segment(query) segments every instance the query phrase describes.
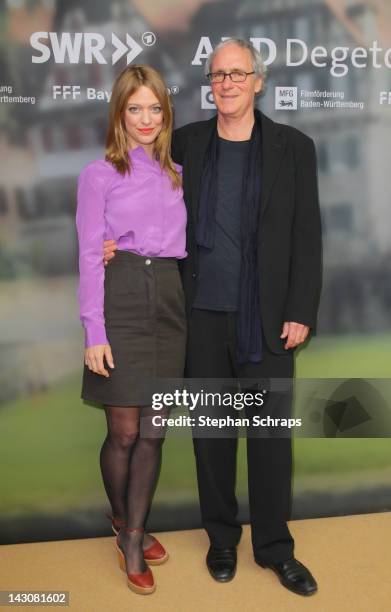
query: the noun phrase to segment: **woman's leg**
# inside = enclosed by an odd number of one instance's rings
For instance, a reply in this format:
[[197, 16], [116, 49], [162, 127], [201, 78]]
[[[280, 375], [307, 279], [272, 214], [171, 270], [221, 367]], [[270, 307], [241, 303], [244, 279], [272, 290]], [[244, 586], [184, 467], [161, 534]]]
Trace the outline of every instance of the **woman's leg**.
[[[164, 439], [164, 429], [152, 426], [152, 418], [157, 412], [150, 408], [141, 408], [140, 417], [140, 433], [131, 456], [129, 466], [129, 479], [127, 491], [127, 513], [126, 518], [128, 529], [144, 528], [155, 488], [161, 462], [161, 452]], [[138, 573], [147, 570], [143, 555], [143, 532], [121, 532], [120, 536], [121, 544], [127, 559], [127, 565], [129, 573]], [[153, 540], [148, 541], [148, 536], [145, 536], [145, 545], [150, 545]], [[164, 416], [160, 410], [159, 415]]]
[[104, 486], [112, 508], [112, 514], [116, 517], [126, 519], [126, 499], [129, 474], [129, 463], [131, 455], [137, 441], [139, 429], [140, 408], [132, 407], [125, 407], [105, 406], [105, 410], [107, 423], [108, 432], [102, 447], [100, 455], [100, 463]]

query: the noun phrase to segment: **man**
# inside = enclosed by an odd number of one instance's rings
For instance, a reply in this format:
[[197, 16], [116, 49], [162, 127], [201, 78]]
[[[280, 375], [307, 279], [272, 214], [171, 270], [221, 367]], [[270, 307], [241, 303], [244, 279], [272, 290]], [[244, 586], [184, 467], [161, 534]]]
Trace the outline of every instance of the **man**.
[[[255, 96], [262, 91], [264, 77], [262, 58], [249, 42], [239, 39], [228, 39], [217, 46], [205, 64], [218, 114], [213, 119], [187, 125], [174, 132], [172, 152], [174, 160], [183, 166], [183, 189], [188, 212], [187, 243], [188, 257], [181, 263], [188, 318], [188, 337], [186, 376], [190, 378], [293, 379], [293, 350], [305, 341], [310, 330], [315, 328], [321, 281], [321, 235], [317, 185], [315, 148], [312, 140], [294, 128], [275, 123], [254, 108]], [[249, 437], [247, 447], [250, 517], [254, 557], [258, 564], [272, 569], [285, 587], [298, 594], [309, 595], [316, 592], [317, 584], [308, 569], [293, 557], [293, 538], [288, 529], [291, 495], [291, 441], [289, 437]], [[235, 483], [237, 437], [193, 437], [202, 521], [210, 539], [207, 566], [213, 578], [224, 583], [235, 576], [236, 550], [242, 530], [238, 522]], [[112, 248], [109, 243], [105, 250], [108, 260]]]

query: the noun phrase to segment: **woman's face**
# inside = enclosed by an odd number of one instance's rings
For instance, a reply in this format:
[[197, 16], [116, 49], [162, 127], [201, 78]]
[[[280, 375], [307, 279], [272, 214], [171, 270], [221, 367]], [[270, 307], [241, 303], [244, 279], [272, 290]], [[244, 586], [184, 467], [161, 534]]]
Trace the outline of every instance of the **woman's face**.
[[124, 120], [130, 148], [143, 147], [149, 155], [152, 155], [155, 141], [162, 129], [163, 125], [163, 111], [161, 105], [152, 90], [142, 84], [138, 90], [129, 97], [125, 110]]

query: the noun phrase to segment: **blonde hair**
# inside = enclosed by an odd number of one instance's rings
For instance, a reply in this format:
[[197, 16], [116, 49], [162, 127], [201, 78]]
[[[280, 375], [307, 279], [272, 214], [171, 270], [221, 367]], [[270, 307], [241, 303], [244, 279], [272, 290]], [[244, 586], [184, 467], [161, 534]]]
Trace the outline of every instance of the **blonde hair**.
[[109, 122], [106, 140], [106, 152], [105, 159], [113, 164], [120, 174], [130, 173], [131, 167], [128, 151], [129, 147], [128, 138], [125, 126], [124, 116], [128, 99], [142, 86], [146, 86], [154, 93], [162, 108], [163, 114], [163, 127], [154, 144], [154, 151], [155, 157], [159, 162], [161, 167], [169, 176], [174, 189], [181, 186], [181, 177], [175, 167], [170, 154], [173, 123], [173, 112], [167, 88], [160, 74], [150, 66], [142, 65], [133, 65], [124, 69], [117, 78], [113, 86], [109, 109]]

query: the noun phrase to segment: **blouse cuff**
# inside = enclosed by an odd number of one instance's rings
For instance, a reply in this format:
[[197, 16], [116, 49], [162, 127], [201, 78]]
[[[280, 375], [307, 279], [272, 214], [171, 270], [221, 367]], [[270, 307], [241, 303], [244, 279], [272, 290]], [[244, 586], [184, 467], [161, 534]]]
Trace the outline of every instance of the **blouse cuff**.
[[97, 345], [109, 344], [106, 334], [105, 328], [104, 324], [96, 323], [91, 323], [85, 329], [85, 348]]

